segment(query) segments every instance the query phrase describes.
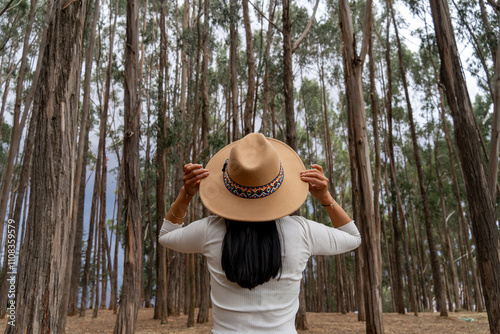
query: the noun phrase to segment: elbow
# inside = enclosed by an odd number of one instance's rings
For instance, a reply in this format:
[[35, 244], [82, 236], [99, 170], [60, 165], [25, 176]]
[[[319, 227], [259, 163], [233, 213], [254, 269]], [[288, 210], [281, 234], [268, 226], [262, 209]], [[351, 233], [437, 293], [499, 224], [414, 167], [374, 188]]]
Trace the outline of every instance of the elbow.
[[362, 235], [359, 235], [356, 240], [356, 244], [355, 249], [359, 247], [360, 246], [362, 241], [361, 236]]

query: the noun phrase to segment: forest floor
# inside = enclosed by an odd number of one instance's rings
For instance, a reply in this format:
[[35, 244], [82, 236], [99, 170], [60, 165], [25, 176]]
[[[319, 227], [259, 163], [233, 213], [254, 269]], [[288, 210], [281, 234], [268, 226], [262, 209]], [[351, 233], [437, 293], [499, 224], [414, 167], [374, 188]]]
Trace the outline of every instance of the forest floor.
[[[419, 313], [418, 318], [412, 314], [402, 315], [391, 313], [385, 313], [383, 322], [386, 334], [395, 334], [399, 333], [410, 334], [430, 333], [445, 334], [449, 333], [462, 334], [489, 334], [489, 325], [486, 313], [467, 312], [449, 313], [449, 317], [440, 317], [438, 313]], [[321, 333], [361, 334], [365, 332], [365, 323], [357, 321], [357, 314], [351, 313], [344, 315], [336, 313], [307, 313], [307, 319], [309, 330], [299, 332], [300, 334]], [[187, 334], [211, 334], [212, 322], [205, 324], [197, 324], [193, 327], [186, 329], [187, 316], [169, 317], [168, 324], [161, 325], [159, 320], [153, 320], [153, 309], [140, 309], [136, 334], [162, 334], [166, 333]], [[66, 334], [104, 334], [113, 333], [116, 317], [111, 310], [99, 310], [98, 318], [92, 318], [92, 310], [88, 310], [85, 318], [76, 316], [67, 318]], [[0, 319], [0, 329], [5, 327], [7, 319]]]
[[[438, 313], [419, 313], [417, 318], [412, 314], [402, 315], [391, 313], [385, 313], [383, 321], [386, 334], [406, 333], [436, 333], [440, 334], [455, 333], [467, 334], [471, 333], [476, 334], [489, 333], [489, 327], [486, 313], [468, 312], [449, 313], [449, 317], [440, 317]], [[344, 315], [336, 313], [307, 313], [307, 319], [309, 330], [299, 332], [300, 334], [319, 333], [340, 333], [344, 334], [365, 333], [365, 323], [357, 321], [357, 314], [351, 313]], [[154, 309], [140, 309], [136, 334], [161, 334], [165, 333], [188, 334], [211, 334], [212, 323], [198, 324], [190, 328], [186, 328], [187, 316], [169, 317], [168, 324], [160, 325], [160, 320], [153, 320]], [[116, 316], [109, 310], [99, 310], [98, 318], [92, 318], [92, 310], [87, 310], [87, 316], [83, 318], [76, 316], [67, 318], [66, 334], [88, 334], [113, 333]], [[6, 325], [6, 319], [0, 319], [0, 328]]]

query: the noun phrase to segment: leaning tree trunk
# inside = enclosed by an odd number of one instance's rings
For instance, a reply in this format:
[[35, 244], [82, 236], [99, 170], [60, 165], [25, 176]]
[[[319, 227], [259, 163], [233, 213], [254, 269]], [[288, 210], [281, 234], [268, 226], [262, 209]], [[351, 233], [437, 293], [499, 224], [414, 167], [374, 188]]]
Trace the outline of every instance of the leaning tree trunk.
[[405, 95], [410, 126], [415, 160], [419, 182], [419, 186], [424, 212], [425, 225], [429, 249], [432, 272], [437, 308], [441, 316], [448, 316], [448, 312], [446, 306], [446, 300], [440, 268], [439, 259], [437, 252], [433, 231], [431, 217], [428, 200], [427, 193], [420, 157], [417, 137], [413, 117], [413, 113], [409, 95], [405, 69], [403, 61], [403, 56], [397, 27], [394, 18], [393, 10], [391, 8], [391, 14], [393, 18], [398, 48], [398, 53], [402, 79]]
[[[0, 202], [0, 220], [3, 232], [8, 194], [12, 177], [14, 157], [17, 156], [18, 144], [24, 123], [24, 121], [18, 122], [19, 117], [23, 83], [28, 62], [29, 41], [37, 7], [37, 0], [31, 0], [30, 7], [30, 11], [26, 27], [22, 58], [17, 80], [16, 94], [16, 98], [14, 110], [14, 116], [10, 145], [7, 162], [7, 166], [3, 170], [4, 179], [1, 198], [5, 200]], [[12, 271], [7, 269], [8, 261], [8, 248], [13, 246], [7, 242], [4, 242], [4, 259], [2, 269], [0, 276], [0, 305], [6, 305], [9, 286], [7, 279], [7, 272]], [[27, 180], [20, 183], [17, 193], [16, 206], [17, 208], [17, 201], [23, 202]], [[20, 214], [17, 218], [11, 213], [9, 218], [15, 220], [15, 241], [14, 248], [17, 248], [17, 237]], [[8, 90], [10, 78], [6, 83], [0, 119], [3, 118], [4, 109], [9, 89]], [[31, 162], [31, 153], [28, 157], [24, 156], [23, 169], [29, 169]], [[4, 318], [6, 313], [6, 307], [0, 308], [0, 318]], [[31, 140], [30, 148], [25, 148], [25, 152], [28, 151], [32, 152], [33, 141], [29, 135], [26, 137]], [[12, 155], [12, 167], [9, 161]], [[32, 81], [32, 85], [36, 85], [36, 81]], [[0, 121], [0, 128], [3, 122]], [[25, 107], [25, 115], [27, 109]]]
[[140, 101], [137, 86], [137, 73], [139, 46], [138, 40], [139, 30], [139, 0], [127, 0], [127, 14], [125, 60], [124, 107], [124, 169], [125, 191], [125, 243], [124, 266], [122, 293], [120, 300], [120, 306], [115, 325], [114, 334], [128, 334], [134, 333], [140, 304], [142, 285], [142, 278], [143, 246], [141, 219], [141, 190], [139, 156], [140, 122]]
[[68, 5], [66, 1], [54, 1], [48, 5], [46, 18], [47, 26], [47, 43], [43, 45], [40, 54], [43, 65], [40, 74], [39, 88], [35, 94], [33, 116], [37, 126], [34, 151], [28, 217], [25, 228], [24, 242], [20, 250], [18, 284], [15, 317], [15, 326], [7, 326], [5, 333], [65, 333], [68, 297], [65, 293], [72, 268], [74, 235], [75, 227], [70, 218], [72, 214], [72, 192], [75, 175], [76, 131], [81, 60], [81, 51], [84, 19], [86, 10], [86, 1], [74, 2]]
[[89, 124], [90, 104], [90, 87], [95, 43], [96, 27], [99, 16], [99, 1], [96, 1], [93, 16], [90, 27], [90, 32], [88, 48], [86, 52], [84, 88], [84, 94], [80, 124], [77, 161], [76, 174], [77, 178], [75, 183], [73, 212], [75, 213], [73, 218], [77, 227], [75, 235], [75, 240], [73, 265], [71, 278], [68, 316], [76, 315], [78, 308], [78, 293], [80, 277], [81, 257], [81, 249], [83, 233], [83, 217], [79, 213], [80, 202], [85, 196], [85, 172], [88, 147], [90, 123]]
[[430, 0], [433, 19], [441, 61], [441, 78], [446, 90], [447, 99], [450, 106], [455, 127], [455, 139], [458, 146], [464, 172], [464, 177], [471, 216], [473, 234], [476, 240], [477, 257], [491, 333], [500, 333], [500, 270], [499, 237], [491, 194], [481, 156], [480, 145], [475, 126], [473, 109], [463, 75], [452, 25], [447, 0]]
[[380, 244], [380, 227], [375, 225], [375, 215], [374, 211], [371, 166], [369, 156], [369, 143], [367, 138], [365, 109], [362, 80], [363, 63], [367, 52], [368, 42], [372, 22], [371, 18], [372, 0], [367, 0], [363, 25], [363, 42], [360, 56], [356, 51], [356, 45], [349, 2], [348, 0], [339, 0], [340, 24], [344, 70], [344, 77], [346, 88], [348, 123], [349, 121], [349, 140], [354, 148], [350, 158], [351, 164], [356, 165], [359, 188], [359, 192], [354, 192], [353, 196], [359, 198], [359, 208], [361, 220], [362, 250], [364, 258], [364, 265], [365, 282], [364, 289], [366, 316], [366, 333], [383, 333], [382, 310], [381, 279], [382, 270]]

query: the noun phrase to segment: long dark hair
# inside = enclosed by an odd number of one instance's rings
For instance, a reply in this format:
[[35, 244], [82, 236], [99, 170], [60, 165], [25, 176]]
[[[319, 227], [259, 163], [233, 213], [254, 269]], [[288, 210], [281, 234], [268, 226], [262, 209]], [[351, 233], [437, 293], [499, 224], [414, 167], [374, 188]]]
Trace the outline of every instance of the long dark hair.
[[222, 266], [228, 280], [235, 283], [244, 288], [252, 289], [276, 277], [281, 270], [282, 265], [281, 250], [281, 244], [275, 221], [261, 222], [246, 222], [226, 220], [227, 230], [223, 242], [221, 262]]

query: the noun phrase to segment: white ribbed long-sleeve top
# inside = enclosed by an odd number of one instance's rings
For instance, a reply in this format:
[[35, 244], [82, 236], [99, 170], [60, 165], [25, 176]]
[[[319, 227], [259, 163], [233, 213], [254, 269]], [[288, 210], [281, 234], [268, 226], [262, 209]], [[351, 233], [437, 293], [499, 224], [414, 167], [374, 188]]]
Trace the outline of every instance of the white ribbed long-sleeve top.
[[243, 288], [235, 283], [228, 281], [221, 265], [222, 243], [225, 235], [226, 227], [224, 219], [217, 216], [210, 216], [194, 222], [185, 227], [165, 221], [160, 232], [159, 242], [168, 248], [185, 253], [201, 253], [206, 257], [210, 276], [212, 310], [214, 325], [213, 334], [234, 333], [296, 333], [295, 324], [295, 316], [299, 306], [300, 282], [309, 257], [313, 255], [334, 255], [344, 253], [357, 248], [361, 241], [360, 234], [353, 221], [339, 228], [334, 228], [297, 216], [287, 216], [275, 221], [281, 238], [282, 258], [282, 271], [277, 277], [251, 290]]

